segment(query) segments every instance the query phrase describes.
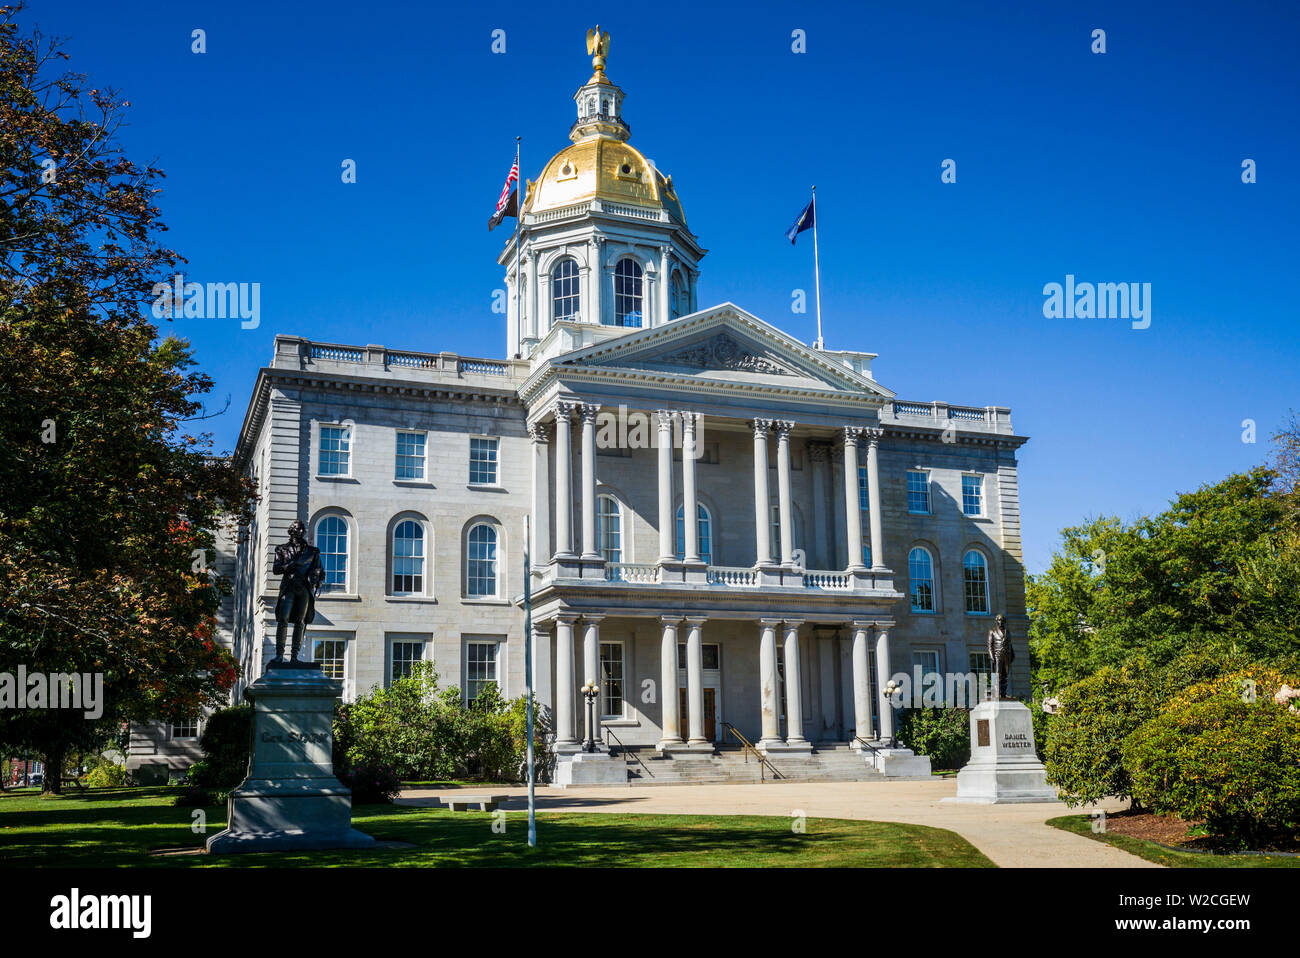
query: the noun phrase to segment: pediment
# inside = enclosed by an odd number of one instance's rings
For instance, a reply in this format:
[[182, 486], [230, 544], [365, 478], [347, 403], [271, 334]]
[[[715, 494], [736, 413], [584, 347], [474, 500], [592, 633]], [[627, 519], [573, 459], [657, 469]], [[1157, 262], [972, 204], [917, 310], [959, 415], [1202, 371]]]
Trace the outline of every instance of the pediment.
[[725, 304], [651, 329], [639, 330], [555, 357], [551, 368], [598, 375], [604, 372], [623, 379], [644, 377], [649, 380], [688, 379], [707, 386], [771, 387], [782, 392], [839, 393], [848, 396], [891, 398], [892, 392], [731, 304]]

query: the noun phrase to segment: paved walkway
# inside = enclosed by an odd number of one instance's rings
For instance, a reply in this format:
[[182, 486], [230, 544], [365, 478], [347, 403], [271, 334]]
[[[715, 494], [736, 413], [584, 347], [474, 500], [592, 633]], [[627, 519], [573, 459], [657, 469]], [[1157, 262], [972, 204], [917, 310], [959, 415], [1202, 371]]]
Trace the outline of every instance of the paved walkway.
[[[1045, 825], [1046, 819], [1079, 812], [1059, 803], [982, 806], [940, 802], [957, 791], [954, 778], [915, 782], [787, 782], [783, 783], [641, 787], [536, 788], [538, 810], [659, 814], [760, 815], [788, 816], [797, 808], [810, 817], [889, 821], [946, 828], [963, 836], [1000, 867], [1160, 867], [1109, 845]], [[404, 804], [431, 804], [429, 799], [481, 791], [467, 788], [417, 788], [405, 790], [398, 801]], [[525, 787], [485, 786], [481, 792], [511, 795], [505, 807], [513, 811], [524, 806], [527, 792]], [[1122, 810], [1128, 802], [1111, 800], [1099, 805], [1107, 811]]]

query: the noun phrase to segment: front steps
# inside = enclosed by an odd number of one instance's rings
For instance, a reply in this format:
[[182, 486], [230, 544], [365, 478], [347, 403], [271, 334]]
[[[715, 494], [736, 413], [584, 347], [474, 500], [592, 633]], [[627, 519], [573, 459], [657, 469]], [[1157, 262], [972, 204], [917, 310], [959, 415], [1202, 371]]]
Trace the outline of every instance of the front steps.
[[[868, 757], [844, 744], [817, 745], [813, 753], [802, 755], [774, 755], [768, 760], [780, 775], [774, 776], [770, 768], [763, 769], [753, 755], [738, 747], [718, 747], [712, 756], [673, 759], [661, 756], [651, 747], [631, 748], [619, 752], [627, 755], [628, 784], [634, 786], [706, 784], [731, 784], [792, 781], [817, 782], [842, 781], [886, 781], [887, 777], [870, 766]], [[629, 752], [635, 752], [641, 761], [637, 761]]]

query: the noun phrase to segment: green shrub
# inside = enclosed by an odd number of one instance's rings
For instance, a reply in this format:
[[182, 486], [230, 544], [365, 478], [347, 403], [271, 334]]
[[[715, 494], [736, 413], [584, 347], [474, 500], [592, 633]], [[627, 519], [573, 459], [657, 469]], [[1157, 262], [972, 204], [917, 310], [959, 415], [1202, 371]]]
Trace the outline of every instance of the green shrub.
[[390, 764], [367, 760], [355, 766], [349, 766], [341, 775], [336, 771], [336, 777], [353, 792], [351, 799], [354, 806], [370, 804], [386, 804], [391, 802], [401, 790], [402, 782]]
[[[1262, 666], [1235, 671], [1192, 687], [1170, 698], [1161, 712], [1132, 733], [1122, 746], [1122, 761], [1131, 781], [1133, 795], [1156, 812], [1174, 814], [1187, 821], [1204, 821], [1208, 830], [1229, 846], [1261, 848], [1274, 841], [1294, 841], [1300, 826], [1300, 714], [1272, 700], [1281, 684], [1300, 685], [1297, 680]], [[1253, 696], [1248, 693], [1246, 681], [1254, 682]]]
[[86, 786], [94, 788], [115, 787], [124, 786], [126, 779], [126, 770], [124, 765], [104, 760], [94, 764], [84, 779]]
[[239, 705], [216, 711], [208, 717], [199, 743], [205, 757], [187, 770], [187, 783], [201, 789], [229, 790], [239, 785], [247, 775], [249, 765], [253, 731], [253, 708], [248, 705]]
[[1159, 692], [1156, 676], [1141, 658], [1117, 668], [1108, 666], [1059, 692], [1062, 710], [1048, 721], [1044, 759], [1047, 781], [1058, 788], [1068, 805], [1077, 806], [1112, 796], [1123, 798], [1131, 796], [1131, 782], [1121, 760], [1120, 750], [1126, 737], [1156, 713]]
[[916, 709], [903, 709], [897, 716], [897, 737], [919, 755], [930, 756], [934, 769], [952, 769], [962, 767], [970, 758], [969, 710], [958, 708], [925, 707]]

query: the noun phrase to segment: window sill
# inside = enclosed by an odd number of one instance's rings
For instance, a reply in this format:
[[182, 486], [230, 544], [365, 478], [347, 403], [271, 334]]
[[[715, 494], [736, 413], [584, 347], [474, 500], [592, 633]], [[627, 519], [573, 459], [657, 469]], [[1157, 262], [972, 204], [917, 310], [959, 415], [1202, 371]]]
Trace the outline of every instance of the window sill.
[[400, 479], [396, 478], [392, 481], [394, 485], [403, 486], [425, 488], [435, 488], [434, 484], [430, 481], [421, 479]]
[[395, 595], [385, 596], [385, 601], [389, 603], [408, 604], [437, 604], [437, 599], [433, 597], [415, 595], [407, 596]]
[[318, 481], [325, 482], [335, 482], [359, 484], [359, 480], [350, 475], [325, 475], [317, 474], [313, 477]]
[[322, 593], [316, 597], [316, 602], [328, 601], [360, 602], [362, 597], [358, 594], [352, 593]]
[[989, 612], [974, 612], [968, 611], [964, 613], [966, 616], [978, 618], [989, 618], [992, 614]]
[[461, 598], [462, 604], [469, 605], [480, 605], [507, 606], [510, 604], [508, 600], [503, 598], [487, 597], [470, 597], [466, 596]]
[[498, 484], [490, 484], [468, 483], [466, 488], [472, 491], [483, 492], [489, 492], [504, 493], [508, 491], [506, 488]]
[[938, 614], [936, 610], [920, 610], [912, 609], [909, 614], [921, 616], [933, 616]]
[[926, 511], [922, 512], [920, 511], [908, 510], [907, 514], [915, 516], [929, 516], [933, 515], [933, 511]]

